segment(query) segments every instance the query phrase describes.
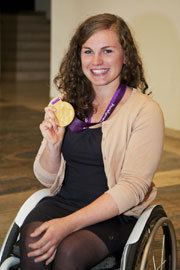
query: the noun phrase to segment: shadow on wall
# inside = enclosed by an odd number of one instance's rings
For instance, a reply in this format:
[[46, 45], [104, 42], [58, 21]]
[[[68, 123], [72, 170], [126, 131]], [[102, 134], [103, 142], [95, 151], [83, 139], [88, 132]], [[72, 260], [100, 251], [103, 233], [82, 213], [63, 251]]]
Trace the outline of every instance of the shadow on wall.
[[168, 127], [169, 126], [177, 126], [177, 123], [180, 123], [180, 83], [179, 79], [180, 75], [180, 32], [179, 28], [176, 28], [177, 24], [173, 24], [173, 21], [159, 13], [150, 13], [146, 13], [134, 18], [132, 21], [133, 30], [134, 29], [138, 30], [134, 33], [137, 40], [145, 67], [146, 76], [150, 87], [154, 94], [155, 98], [160, 104], [164, 112]]

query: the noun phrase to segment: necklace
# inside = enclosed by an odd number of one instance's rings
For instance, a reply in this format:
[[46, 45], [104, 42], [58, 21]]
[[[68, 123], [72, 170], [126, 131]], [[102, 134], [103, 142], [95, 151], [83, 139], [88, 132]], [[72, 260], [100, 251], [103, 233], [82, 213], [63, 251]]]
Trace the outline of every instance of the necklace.
[[122, 84], [120, 84], [113, 96], [102, 117], [99, 122], [93, 123], [91, 121], [91, 116], [90, 116], [86, 118], [85, 117], [85, 121], [83, 121], [79, 119], [76, 117], [74, 119], [68, 127], [72, 132], [80, 132], [90, 127], [91, 126], [101, 123], [107, 119], [111, 114], [117, 105], [123, 97], [125, 93], [126, 89], [126, 85]]

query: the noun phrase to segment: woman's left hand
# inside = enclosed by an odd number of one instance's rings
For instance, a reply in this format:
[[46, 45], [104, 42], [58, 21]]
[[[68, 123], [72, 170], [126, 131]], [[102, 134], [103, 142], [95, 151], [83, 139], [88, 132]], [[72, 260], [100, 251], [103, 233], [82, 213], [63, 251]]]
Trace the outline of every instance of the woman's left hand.
[[45, 222], [36, 229], [31, 235], [31, 237], [37, 237], [43, 234], [43, 236], [38, 241], [31, 244], [28, 246], [33, 250], [28, 253], [28, 257], [35, 257], [34, 261], [37, 262], [46, 261], [46, 265], [53, 261], [54, 258], [56, 253], [57, 247], [62, 240], [69, 234], [68, 229], [67, 223], [64, 218], [58, 218]]

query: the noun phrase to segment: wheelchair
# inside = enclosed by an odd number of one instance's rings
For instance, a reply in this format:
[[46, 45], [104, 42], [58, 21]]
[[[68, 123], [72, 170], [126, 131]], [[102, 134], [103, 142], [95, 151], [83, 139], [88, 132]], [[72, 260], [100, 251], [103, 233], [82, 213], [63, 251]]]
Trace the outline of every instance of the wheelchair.
[[[121, 258], [116, 255], [110, 256], [105, 259], [97, 265], [90, 269], [93, 270], [176, 270], [177, 258], [176, 236], [172, 222], [170, 221], [161, 205], [155, 205], [147, 207], [138, 219], [132, 231], [124, 248]], [[20, 209], [7, 234], [0, 250], [0, 270], [20, 270], [19, 263], [20, 262], [19, 255], [19, 249], [18, 244], [20, 227], [21, 227], [27, 215], [44, 196], [51, 196], [50, 190], [45, 188], [34, 193], [27, 199]]]

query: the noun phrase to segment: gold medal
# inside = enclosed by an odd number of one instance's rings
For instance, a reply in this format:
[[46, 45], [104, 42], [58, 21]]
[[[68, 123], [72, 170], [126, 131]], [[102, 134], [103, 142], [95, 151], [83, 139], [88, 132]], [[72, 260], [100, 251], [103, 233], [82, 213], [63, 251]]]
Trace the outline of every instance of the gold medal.
[[63, 127], [67, 126], [71, 123], [74, 118], [75, 114], [73, 106], [69, 103], [65, 101], [63, 101], [58, 98], [58, 99], [55, 100], [51, 102], [51, 106], [52, 106], [56, 109], [55, 114], [56, 117], [58, 121], [58, 125], [61, 127]]

